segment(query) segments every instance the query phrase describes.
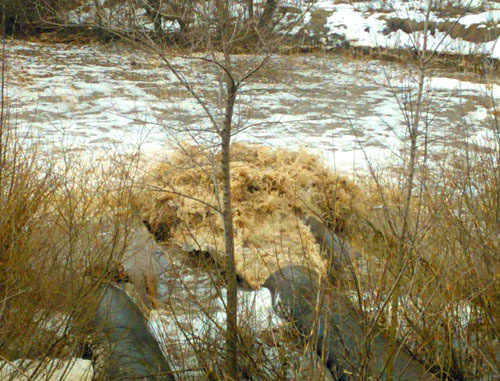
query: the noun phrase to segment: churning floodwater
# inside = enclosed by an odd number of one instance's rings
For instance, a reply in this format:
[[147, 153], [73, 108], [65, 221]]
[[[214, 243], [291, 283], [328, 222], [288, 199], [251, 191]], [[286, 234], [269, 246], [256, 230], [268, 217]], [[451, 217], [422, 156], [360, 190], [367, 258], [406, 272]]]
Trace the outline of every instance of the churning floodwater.
[[[202, 136], [210, 141], [208, 130], [212, 127], [207, 109], [217, 121], [220, 117], [220, 74], [214, 64], [196, 58], [171, 57], [171, 63], [199, 96], [206, 109], [189, 94], [179, 80], [158, 57], [124, 46], [44, 44], [10, 40], [7, 45], [7, 93], [11, 108], [11, 119], [20, 131], [30, 130], [29, 140], [45, 147], [86, 152], [102, 149], [124, 151], [140, 147], [145, 152], [155, 152], [166, 147], [175, 140]], [[281, 147], [305, 147], [323, 154], [327, 161], [342, 169], [363, 166], [366, 158], [376, 160], [399, 155], [407, 135], [407, 117], [412, 115], [416, 93], [416, 72], [412, 66], [376, 61], [356, 61], [331, 55], [273, 56], [264, 69], [245, 82], [238, 96], [234, 120], [236, 132], [235, 141], [256, 142]], [[434, 71], [425, 82], [424, 116], [420, 126], [428, 135], [428, 141], [435, 152], [447, 147], [457, 146], [459, 141], [466, 138], [478, 145], [488, 145], [488, 139], [493, 133], [488, 118], [495, 112], [492, 108], [500, 94], [500, 86], [494, 83], [482, 84], [481, 78]], [[237, 56], [233, 59], [239, 68], [248, 69], [259, 63], [259, 57]]]

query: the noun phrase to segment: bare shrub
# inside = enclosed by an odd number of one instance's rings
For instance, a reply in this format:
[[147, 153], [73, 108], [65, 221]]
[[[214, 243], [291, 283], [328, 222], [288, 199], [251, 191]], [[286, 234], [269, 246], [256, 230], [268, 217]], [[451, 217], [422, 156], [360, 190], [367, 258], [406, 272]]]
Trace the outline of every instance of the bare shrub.
[[[133, 189], [133, 160], [120, 160], [116, 157], [103, 160], [89, 160], [67, 152], [55, 160], [46, 152], [34, 145], [30, 129], [19, 128], [10, 118], [8, 101], [3, 95], [6, 84], [3, 80], [0, 126], [0, 353], [1, 367], [7, 369], [7, 377], [14, 377], [18, 369], [23, 369], [27, 376], [47, 380], [62, 367], [72, 367], [72, 362], [51, 362], [52, 358], [69, 359], [83, 356], [88, 322], [98, 301], [98, 285], [112, 273], [121, 259], [127, 241], [123, 239], [134, 221], [130, 206]], [[6, 62], [4, 58], [2, 79], [6, 79]], [[8, 371], [15, 361], [16, 366]]]

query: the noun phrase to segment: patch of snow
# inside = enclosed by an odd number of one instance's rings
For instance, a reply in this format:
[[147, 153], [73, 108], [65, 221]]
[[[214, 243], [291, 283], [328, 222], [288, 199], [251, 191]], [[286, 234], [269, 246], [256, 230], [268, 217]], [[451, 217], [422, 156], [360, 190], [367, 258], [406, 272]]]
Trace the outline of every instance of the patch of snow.
[[[11, 362], [0, 361], [0, 379], [12, 381], [91, 381], [93, 378], [93, 368], [90, 360], [86, 360], [77, 358], [79, 359], [64, 360], [54, 359], [41, 363], [37, 360], [15, 360]], [[36, 370], [37, 371], [35, 378], [30, 375]]]
[[467, 15], [457, 20], [459, 23], [468, 27], [475, 24], [479, 24], [498, 23], [500, 22], [500, 10], [484, 12], [483, 13]]
[[[177, 316], [171, 312], [158, 310], [152, 311], [148, 322], [149, 328], [165, 353], [168, 341], [174, 338], [178, 341], [185, 342], [195, 342], [207, 336], [214, 338], [218, 338], [225, 331], [226, 323], [226, 315], [225, 310], [227, 289], [222, 288], [220, 298], [215, 299], [215, 305], [211, 308], [216, 308], [216, 312], [212, 313], [195, 313], [191, 315], [181, 315]], [[279, 327], [284, 323], [282, 319], [276, 315], [273, 309], [272, 298], [269, 290], [262, 288], [260, 290], [254, 291], [238, 291], [238, 317], [239, 325], [247, 330], [250, 329], [256, 332]]]
[[360, 12], [356, 11], [353, 5], [347, 4], [339, 4], [332, 15], [328, 17], [326, 25], [330, 32], [344, 36], [349, 41], [359, 45], [376, 46], [377, 35], [385, 28], [385, 21], [378, 19], [376, 15], [372, 15], [367, 18]]
[[[422, 49], [423, 36], [421, 31], [408, 34], [400, 30], [386, 34], [386, 19], [395, 18], [407, 19], [417, 22], [425, 22], [425, 1], [409, 1], [395, 0], [389, 1], [360, 2], [352, 4], [338, 3], [331, 1], [319, 1], [314, 8], [333, 12], [327, 19], [326, 27], [330, 33], [344, 36], [350, 43], [356, 46], [379, 47], [394, 49], [406, 49], [411, 48]], [[429, 35], [428, 49], [441, 52], [463, 54], [484, 54], [499, 59], [500, 55], [497, 50], [495, 41], [480, 43], [475, 43], [452, 37], [442, 32], [436, 31], [434, 35]], [[450, 18], [449, 21], [456, 21], [465, 26], [491, 24], [498, 23], [500, 19], [500, 11], [493, 9], [477, 14], [468, 14], [460, 18]], [[481, 7], [485, 7], [488, 3], [482, 3], [475, 0], [454, 5], [472, 10]], [[446, 21], [433, 10], [430, 14], [429, 21], [434, 22]], [[306, 18], [304, 22], [309, 23], [310, 18]]]
[[466, 91], [476, 94], [483, 95], [495, 98], [495, 99], [500, 97], [500, 85], [494, 84], [488, 84], [476, 83], [449, 78], [439, 77], [432, 77], [430, 80], [429, 88], [436, 90], [457, 91], [461, 92]]

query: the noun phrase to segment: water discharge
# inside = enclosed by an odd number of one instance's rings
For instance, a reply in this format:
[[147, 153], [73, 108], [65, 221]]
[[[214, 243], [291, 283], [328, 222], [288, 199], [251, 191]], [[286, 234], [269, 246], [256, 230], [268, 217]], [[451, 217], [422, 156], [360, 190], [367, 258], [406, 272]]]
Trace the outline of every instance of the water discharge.
[[[153, 152], [163, 148], [167, 141], [185, 138], [187, 129], [201, 136], [210, 125], [208, 117], [163, 63], [153, 56], [122, 46], [42, 44], [11, 40], [7, 45], [8, 79], [8, 94], [15, 121], [21, 129], [31, 128], [31, 140], [46, 146], [61, 146], [65, 149], [88, 151], [113, 148], [121, 151], [141, 146], [144, 151]], [[237, 100], [235, 122], [237, 133], [235, 140], [290, 147], [305, 146], [324, 155], [327, 161], [339, 168], [351, 170], [355, 166], [364, 166], [365, 154], [372, 161], [398, 155], [406, 137], [406, 116], [411, 114], [416, 87], [414, 67], [370, 61], [354, 61], [334, 55], [273, 56], [268, 67], [243, 87]], [[456, 145], [459, 140], [467, 138], [482, 146], [492, 132], [487, 119], [496, 111], [490, 107], [500, 95], [500, 86], [494, 83], [484, 84], [470, 74], [465, 81], [456, 73], [434, 72], [426, 83], [425, 123], [434, 152]], [[174, 57], [171, 62], [201, 96], [215, 116], [219, 116], [218, 105], [219, 74], [213, 65], [199, 60]], [[256, 62], [259, 57], [237, 56], [236, 61], [241, 67]]]

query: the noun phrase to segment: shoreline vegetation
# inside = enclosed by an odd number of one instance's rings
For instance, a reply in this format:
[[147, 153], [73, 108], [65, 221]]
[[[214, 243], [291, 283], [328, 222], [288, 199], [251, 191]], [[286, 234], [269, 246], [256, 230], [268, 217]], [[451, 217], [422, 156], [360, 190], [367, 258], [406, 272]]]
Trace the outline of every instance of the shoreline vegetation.
[[[378, 60], [382, 62], [392, 62], [403, 65], [413, 64], [417, 53], [404, 48], [398, 49], [361, 46], [345, 46], [331, 47], [320, 45], [289, 45], [285, 44], [277, 49], [277, 54], [287, 56], [315, 54], [324, 55], [340, 56], [347, 59], [364, 61], [369, 60]], [[60, 27], [43, 32], [23, 34], [16, 35], [16, 39], [43, 44], [59, 44], [82, 45], [123, 43], [133, 45], [130, 41], [124, 40], [112, 33], [81, 26], [72, 26], [70, 27]], [[460, 54], [441, 52], [433, 58], [432, 65], [433, 69], [442, 70], [452, 70], [457, 73], [471, 74], [475, 75], [484, 73], [485, 67], [497, 73], [500, 69], [500, 59], [492, 58], [486, 55], [478, 54]], [[166, 51], [171, 50], [182, 54], [182, 46], [173, 42], [165, 47]], [[248, 55], [252, 53], [251, 48], [247, 49], [242, 48], [236, 54]], [[185, 47], [186, 51], [192, 51], [191, 47]], [[0, 29], [0, 38], [3, 33]]]
[[[272, 54], [263, 49], [264, 60], [242, 76], [238, 70], [247, 62], [237, 62], [233, 55], [252, 52], [248, 47], [232, 46], [231, 32], [217, 29], [226, 45], [208, 40], [215, 77], [200, 72], [196, 85], [170, 62], [169, 49], [178, 57], [184, 54], [180, 40], [150, 39], [156, 31], [144, 32], [141, 42], [155, 48], [178, 81], [202, 107], [213, 124], [187, 123], [194, 110], [180, 111], [178, 130], [168, 132], [168, 149], [147, 162], [140, 151], [125, 155], [110, 150], [102, 161], [75, 151], [44, 158], [43, 148], [29, 143], [30, 131], [24, 135], [8, 95], [9, 63], [3, 42], [0, 117], [0, 374], [11, 380], [50, 381], [63, 370], [70, 374], [77, 358], [86, 377], [129, 379], [132, 373], [168, 380], [351, 380], [391, 379], [411, 364], [412, 379], [490, 381], [500, 376], [500, 259], [500, 132], [495, 93], [490, 97], [492, 112], [480, 121], [457, 120], [443, 131], [455, 143], [442, 149], [432, 135], [431, 106], [442, 107], [425, 85], [434, 69], [453, 69], [455, 73], [482, 74], [489, 85], [497, 81], [489, 76], [499, 68], [499, 60], [476, 56], [438, 54], [427, 56], [426, 44], [420, 53], [414, 51], [346, 46], [326, 51], [319, 45], [302, 45], [294, 41], [291, 48], [277, 49], [282, 54], [336, 54], [354, 60], [378, 59], [416, 66], [418, 74], [393, 93], [406, 124], [398, 136], [393, 119], [383, 120], [397, 137], [390, 160], [366, 156], [366, 170], [343, 175], [312, 151], [230, 140], [242, 129], [234, 120], [246, 116], [236, 106], [242, 78], [253, 80]], [[80, 45], [117, 42], [113, 33], [80, 28], [28, 32], [23, 38], [42, 44], [64, 43]], [[486, 125], [480, 148], [468, 128], [473, 122]], [[204, 97], [208, 77], [219, 85], [215, 98]], [[227, 25], [222, 6], [218, 27]], [[258, 293], [267, 300], [256, 307], [255, 300]], [[126, 360], [128, 355], [139, 355], [134, 363]], [[224, 50], [220, 62], [217, 52], [221, 44]], [[292, 98], [293, 106], [304, 100]]]
[[[415, 199], [411, 206], [410, 222], [414, 226], [420, 218], [426, 231], [416, 230], [418, 241], [405, 249], [407, 270], [401, 282], [403, 301], [399, 342], [405, 342], [403, 351], [408, 351], [441, 377], [458, 380], [465, 375], [475, 375], [486, 380], [496, 359], [495, 322], [498, 317], [498, 263], [494, 258], [498, 248], [495, 215], [498, 211], [495, 163], [481, 152], [470, 152], [469, 165], [449, 164], [444, 182], [428, 179], [423, 198]], [[318, 215], [331, 232], [351, 243], [357, 255], [350, 259], [347, 266], [332, 279], [343, 296], [358, 288], [352, 305], [374, 319], [363, 322], [360, 329], [370, 331], [370, 325], [388, 327], [391, 316], [374, 314], [398, 273], [392, 268], [398, 239], [391, 230], [391, 224], [400, 222], [401, 191], [396, 185], [398, 175], [387, 171], [381, 184], [358, 182], [354, 185], [325, 168], [319, 158], [308, 153], [240, 145], [235, 147], [233, 180], [236, 216], [236, 257], [237, 269], [250, 266], [237, 274], [256, 286], [247, 254], [254, 249], [257, 261], [279, 262], [278, 255], [287, 258], [289, 240], [292, 248], [314, 246], [299, 219], [305, 214]], [[42, 244], [48, 231], [52, 247], [58, 247], [58, 237], [66, 237], [74, 256], [82, 249], [85, 262], [109, 264], [120, 262], [126, 248], [118, 238], [124, 225], [128, 238], [134, 234], [129, 221], [138, 211], [163, 242], [180, 248], [187, 238], [184, 252], [201, 258], [221, 243], [201, 244], [208, 238], [219, 240], [222, 229], [210, 208], [198, 207], [195, 200], [204, 196], [203, 202], [210, 204], [210, 166], [196, 155], [196, 147], [182, 147], [177, 153], [150, 170], [147, 179], [131, 175], [127, 163], [122, 166], [123, 173], [109, 173], [107, 180], [97, 177], [101, 189], [94, 190], [92, 183], [84, 181], [65, 190], [74, 180], [58, 178], [59, 184], [50, 181], [50, 197], [39, 202], [29, 218], [24, 217], [19, 228], [32, 242]], [[68, 279], [78, 280], [86, 265], [73, 260], [71, 268], [56, 281], [44, 271], [42, 295], [27, 302], [30, 292], [10, 296], [8, 308], [19, 317], [20, 304], [35, 317], [40, 302], [55, 295], [66, 299], [65, 303], [53, 303], [38, 322], [26, 316], [26, 323], [6, 315], [7, 341], [14, 333], [27, 348], [12, 346], [1, 356], [13, 359], [25, 356], [24, 351], [44, 361], [57, 357], [67, 358], [84, 356], [86, 323], [89, 316], [71, 316], [72, 309], [87, 309], [87, 301], [73, 301], [70, 290], [66, 290]], [[28, 287], [44, 265], [38, 257], [51, 258], [50, 246], [41, 252], [36, 244], [27, 251], [25, 247], [16, 245], [3, 251], [12, 259], [0, 264], [0, 288], [4, 292], [10, 292], [1, 286]], [[256, 338], [244, 337], [242, 361], [258, 361], [254, 358], [262, 349], [255, 349]], [[172, 317], [168, 300], [161, 302], [159, 310], [186, 330], [180, 306]], [[14, 190], [1, 210], [15, 216], [22, 211], [14, 199], [20, 195]], [[208, 337], [200, 343], [193, 337], [193, 350], [221, 351]], [[111, 233], [102, 238], [91, 222], [110, 219]], [[70, 316], [60, 322], [56, 318], [56, 333], [52, 329], [36, 332], [63, 311]], [[275, 379], [263, 373], [268, 365], [263, 359], [252, 370], [258, 379]], [[98, 274], [89, 286], [91, 304], [93, 287], [108, 281], [105, 275]], [[180, 350], [178, 340], [170, 336], [168, 358]], [[475, 188], [474, 192], [456, 193], [452, 190], [464, 182]], [[201, 366], [206, 373], [222, 371], [216, 361]], [[65, 250], [55, 252], [54, 266], [66, 259]], [[123, 176], [123, 183], [115, 196], [114, 184], [116, 176]], [[252, 231], [262, 222], [265, 239], [259, 239], [259, 230], [251, 237]], [[26, 238], [15, 235], [2, 238], [2, 243]], [[271, 346], [289, 346], [291, 342], [271, 341]], [[278, 267], [274, 266], [261, 266], [268, 275]], [[36, 337], [42, 348], [34, 348], [29, 340]], [[190, 158], [197, 158], [198, 166], [190, 169]], [[174, 366], [182, 375], [183, 359]], [[20, 269], [17, 260], [22, 253], [24, 266]], [[11, 222], [2, 220], [4, 233]], [[476, 356], [463, 348], [477, 348]], [[54, 223], [57, 228], [57, 237], [51, 237]], [[272, 169], [273, 163], [279, 163], [280, 169]], [[76, 210], [81, 216], [75, 215], [74, 204], [80, 205]], [[23, 283], [16, 285], [20, 276], [24, 277]], [[50, 345], [57, 341], [56, 352]], [[289, 239], [291, 233], [297, 234], [297, 238]], [[312, 251], [321, 253], [319, 245]], [[220, 253], [215, 256], [216, 263], [221, 258]], [[437, 339], [448, 334], [448, 340]], [[90, 236], [83, 232], [90, 227]], [[208, 309], [206, 317], [213, 318]], [[325, 266], [330, 262], [326, 255]], [[148, 291], [147, 281], [143, 288]]]
[[[254, 24], [261, 28], [264, 21], [273, 19], [270, 33], [279, 36], [279, 45], [272, 48], [274, 53], [285, 55], [310, 54], [333, 54], [356, 60], [374, 59], [402, 64], [416, 64], [422, 45], [421, 38], [425, 31], [435, 41], [426, 48], [433, 54], [429, 69], [452, 69], [456, 72], [478, 74], [483, 73], [485, 68], [496, 73], [500, 67], [499, 44], [500, 28], [497, 20], [500, 13], [500, 5], [490, 4], [480, 0], [455, 0], [432, 2], [427, 24], [422, 21], [423, 4], [395, 0], [391, 2], [335, 1], [312, 1], [302, 5], [269, 0], [257, 1], [247, 0], [245, 6], [233, 8], [228, 16], [231, 21], [240, 17], [245, 23]], [[7, 0], [0, 24], [0, 35], [5, 32], [6, 37], [25, 39], [39, 43], [71, 43], [79, 45], [102, 43], [124, 42], [128, 44], [139, 44], [146, 39], [165, 50], [181, 54], [206, 49], [194, 36], [199, 33], [196, 18], [202, 16], [192, 3], [176, 4], [175, 0], [157, 4], [154, 0], [147, 0], [144, 4], [131, 2], [121, 6], [114, 0], [91, 1], [75, 0], [63, 4], [55, 0], [32, 1], [22, 0]], [[252, 54], [259, 50], [259, 36], [246, 32], [233, 43], [232, 54]], [[210, 45], [212, 49], [221, 50], [215, 33], [211, 38], [215, 42]], [[358, 27], [349, 25], [350, 18], [355, 23], [361, 23]], [[134, 33], [126, 30], [132, 26], [137, 29]], [[240, 15], [244, 8], [246, 13]]]

